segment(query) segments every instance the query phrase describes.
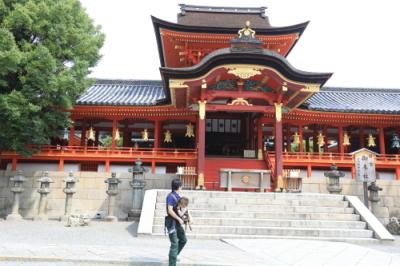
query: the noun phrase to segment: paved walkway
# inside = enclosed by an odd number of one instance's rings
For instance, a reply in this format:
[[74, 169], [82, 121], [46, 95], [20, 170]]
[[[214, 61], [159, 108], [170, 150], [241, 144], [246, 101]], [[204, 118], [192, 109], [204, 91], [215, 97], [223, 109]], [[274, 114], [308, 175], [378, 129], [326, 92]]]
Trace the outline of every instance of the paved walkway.
[[[34, 222], [30, 221], [16, 222], [9, 222], [0, 220], [0, 265], [45, 265], [54, 265], [58, 266], [71, 265], [166, 265], [169, 246], [168, 238], [136, 238], [137, 223], [133, 222], [120, 222], [116, 223], [94, 222], [88, 227], [64, 227], [63, 223], [57, 222]], [[315, 265], [338, 266], [369, 265], [378, 266], [400, 265], [400, 238], [390, 245], [383, 245], [363, 246], [345, 243], [316, 241], [274, 239], [263, 240], [235, 239], [221, 241], [190, 239], [187, 246], [181, 255], [181, 265], [266, 265], [277, 266], [298, 265], [311, 266]]]

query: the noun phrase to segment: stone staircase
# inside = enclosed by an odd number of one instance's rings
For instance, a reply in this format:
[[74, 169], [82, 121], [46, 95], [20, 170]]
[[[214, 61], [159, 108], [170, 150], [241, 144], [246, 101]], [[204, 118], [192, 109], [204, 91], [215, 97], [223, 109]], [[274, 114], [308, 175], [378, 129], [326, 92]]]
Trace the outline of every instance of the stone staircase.
[[[191, 238], [212, 238], [216, 239], [229, 238], [289, 238], [310, 239], [355, 242], [375, 242], [374, 231], [368, 229], [368, 223], [363, 221], [343, 195], [309, 194], [267, 193], [243, 192], [192, 191], [191, 191], [183, 191], [182, 195], [187, 196], [190, 201], [189, 207], [194, 218], [193, 231], [186, 231]], [[155, 196], [152, 220], [151, 235], [164, 235], [164, 217], [166, 213], [165, 199], [169, 191], [157, 190]]]

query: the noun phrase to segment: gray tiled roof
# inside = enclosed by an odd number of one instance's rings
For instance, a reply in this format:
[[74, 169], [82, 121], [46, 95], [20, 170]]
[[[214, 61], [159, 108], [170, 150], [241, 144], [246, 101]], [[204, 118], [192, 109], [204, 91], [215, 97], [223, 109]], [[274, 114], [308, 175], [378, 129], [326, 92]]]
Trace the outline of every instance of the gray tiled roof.
[[[323, 87], [320, 91], [307, 100], [300, 108], [319, 111], [336, 112], [378, 113], [400, 114], [400, 89], [383, 89], [335, 87]], [[166, 96], [161, 81], [147, 80], [102, 80], [100, 79], [82, 94], [76, 103], [80, 105], [135, 106], [154, 106], [165, 100]]]
[[156, 105], [165, 98], [164, 90], [161, 81], [145, 80], [103, 80], [99, 79], [81, 95], [77, 101], [77, 105], [110, 105], [133, 106], [151, 106]]
[[353, 88], [323, 87], [320, 91], [307, 100], [305, 104], [301, 107], [311, 110], [334, 112], [363, 113], [377, 113], [396, 114], [400, 114], [400, 89], [358, 88]]

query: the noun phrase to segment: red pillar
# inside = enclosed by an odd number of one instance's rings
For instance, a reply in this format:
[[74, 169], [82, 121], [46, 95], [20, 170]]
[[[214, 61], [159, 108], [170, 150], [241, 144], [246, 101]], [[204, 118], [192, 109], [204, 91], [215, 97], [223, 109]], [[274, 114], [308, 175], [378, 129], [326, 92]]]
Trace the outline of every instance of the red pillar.
[[364, 148], [365, 146], [364, 132], [364, 128], [362, 127], [360, 127], [359, 130], [359, 136], [360, 148]]
[[307, 165], [307, 177], [310, 178], [311, 178], [312, 174], [312, 169], [311, 165]]
[[110, 160], [106, 160], [105, 163], [105, 172], [109, 173], [110, 171]]
[[400, 180], [400, 167], [397, 167], [396, 170], [396, 180]]
[[75, 129], [74, 120], [71, 125], [69, 133], [68, 144], [69, 146], [73, 146], [75, 135]]
[[384, 133], [384, 129], [385, 128], [381, 127], [379, 129], [379, 140], [380, 154], [384, 154], [386, 153], [385, 150], [385, 146]]
[[205, 159], [205, 125], [206, 105], [206, 101], [199, 101], [199, 109], [198, 130], [198, 143], [197, 147], [198, 161], [197, 169], [198, 173], [198, 180], [197, 184], [196, 189], [205, 189], [204, 179]]
[[116, 139], [115, 141], [116, 134], [117, 124], [117, 120], [114, 119], [112, 122], [112, 139], [111, 148], [114, 150], [116, 146]]
[[85, 146], [87, 145], [86, 138], [86, 132], [87, 124], [86, 120], [83, 120], [81, 128], [81, 146]]
[[259, 118], [257, 124], [257, 142], [258, 154], [257, 156], [259, 160], [262, 160], [263, 158], [263, 129], [262, 125], [261, 118]]
[[159, 122], [158, 120], [154, 122], [154, 148], [159, 148], [160, 132], [160, 120]]
[[343, 128], [344, 127], [340, 126], [338, 128], [338, 151], [340, 154], [344, 154], [344, 150], [343, 139], [344, 135], [343, 131]]
[[290, 126], [291, 125], [287, 124], [286, 129], [286, 150], [287, 152], [291, 152], [291, 137]]
[[326, 126], [323, 127], [324, 142], [324, 146], [323, 148], [324, 152], [328, 152], [328, 131]]
[[356, 179], [356, 173], [355, 166], [352, 166], [351, 169], [351, 173], [353, 181], [354, 180]]
[[15, 171], [17, 170], [17, 158], [13, 157], [15, 158], [12, 158], [12, 169], [10, 170]]
[[153, 160], [151, 163], [151, 173], [154, 174], [155, 174], [156, 164], [157, 163]]
[[299, 142], [300, 140], [299, 147], [299, 152], [304, 152], [303, 137], [303, 126], [301, 125], [298, 126]]
[[277, 189], [282, 188], [283, 188], [283, 159], [282, 148], [283, 144], [282, 127], [282, 103], [275, 103], [275, 157], [275, 171], [277, 183]]
[[64, 170], [64, 159], [60, 159], [59, 162], [58, 167], [58, 171], [63, 172]]

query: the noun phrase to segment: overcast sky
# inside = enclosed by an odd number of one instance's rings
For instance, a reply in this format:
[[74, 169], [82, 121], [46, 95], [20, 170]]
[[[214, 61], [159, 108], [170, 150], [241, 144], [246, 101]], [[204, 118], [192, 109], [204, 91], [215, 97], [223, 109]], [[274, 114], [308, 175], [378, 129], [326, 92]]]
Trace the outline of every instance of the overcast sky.
[[330, 72], [335, 73], [326, 85], [333, 86], [400, 88], [400, 2], [395, 0], [383, 0], [379, 1], [365, 0], [253, 0], [184, 0], [148, 0], [144, 1], [128, 0], [81, 0], [89, 15], [94, 19], [95, 23], [101, 25], [103, 31], [106, 35], [106, 42], [101, 51], [103, 58], [93, 70], [92, 76], [97, 78], [132, 79], [160, 79], [159, 70], [160, 65], [154, 32], [150, 17], [152, 15], [164, 20], [175, 22], [179, 10], [178, 3], [221, 6], [248, 6], [252, 7], [267, 6], [266, 13], [273, 26], [286, 26], [310, 20], [311, 22], [295, 47], [288, 56], [288, 60], [298, 69], [307, 71]]

